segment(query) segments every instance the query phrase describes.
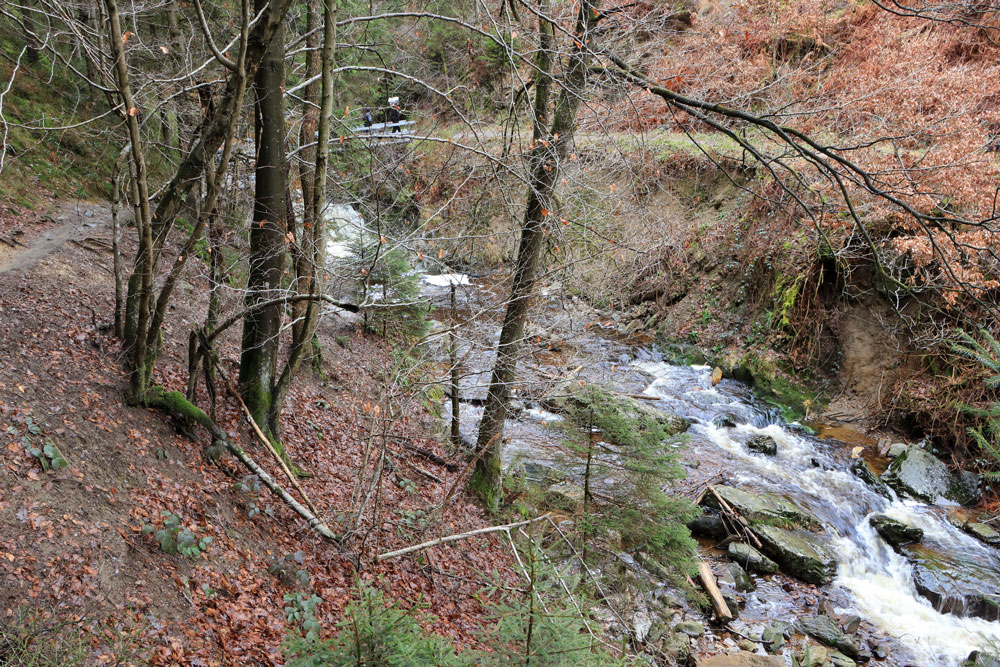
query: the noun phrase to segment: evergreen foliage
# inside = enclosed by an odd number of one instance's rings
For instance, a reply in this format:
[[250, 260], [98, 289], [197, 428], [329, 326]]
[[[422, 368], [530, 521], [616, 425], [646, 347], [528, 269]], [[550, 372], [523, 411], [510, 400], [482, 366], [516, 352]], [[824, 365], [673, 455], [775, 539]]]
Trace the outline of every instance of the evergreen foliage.
[[670, 419], [658, 419], [653, 411], [633, 409], [605, 388], [587, 386], [573, 392], [572, 400], [567, 401], [566, 415], [570, 428], [569, 446], [576, 452], [591, 461], [584, 473], [589, 491], [590, 480], [612, 477], [616, 482], [601, 490], [601, 503], [592, 503], [589, 492], [583, 523], [587, 540], [591, 531], [618, 531], [626, 548], [645, 552], [681, 581], [696, 568], [693, 557], [696, 546], [686, 525], [700, 511], [685, 498], [669, 493], [670, 485], [686, 475], [678, 459], [684, 435], [677, 435], [675, 426]]
[[[964, 404], [959, 406], [962, 411], [980, 421], [980, 426], [968, 427], [968, 433], [971, 438], [988, 457], [994, 466], [1000, 466], [1000, 402], [994, 400], [985, 407], [980, 407]], [[985, 328], [979, 331], [986, 344], [982, 343], [963, 331], [958, 332], [962, 343], [953, 345], [954, 351], [978, 362], [989, 375], [984, 381], [988, 388], [995, 389], [1000, 386], [1000, 343]], [[1000, 471], [982, 471], [983, 475], [993, 480], [1000, 479]]]

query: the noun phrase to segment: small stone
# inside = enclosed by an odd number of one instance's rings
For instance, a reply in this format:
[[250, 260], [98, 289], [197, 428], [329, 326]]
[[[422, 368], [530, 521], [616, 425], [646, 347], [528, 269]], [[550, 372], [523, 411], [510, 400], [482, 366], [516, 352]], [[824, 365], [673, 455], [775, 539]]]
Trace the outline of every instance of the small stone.
[[890, 646], [885, 643], [879, 643], [872, 646], [872, 652], [875, 657], [880, 660], [885, 660], [889, 655], [891, 651]]
[[761, 634], [761, 640], [766, 650], [770, 653], [775, 654], [779, 653], [785, 642], [784, 632], [786, 627], [785, 624], [774, 622], [766, 627]]
[[755, 590], [756, 586], [745, 570], [737, 562], [733, 562], [728, 565], [727, 569], [733, 581], [733, 585], [737, 592], [750, 592]]
[[799, 653], [795, 664], [805, 667], [820, 667], [826, 663], [828, 655], [828, 648], [816, 644], [806, 644], [804, 649]]
[[741, 639], [738, 643], [738, 647], [742, 650], [750, 652], [756, 651], [757, 646], [754, 642], [747, 639]]
[[705, 631], [704, 627], [701, 623], [693, 621], [686, 621], [676, 624], [673, 630], [684, 634], [692, 638], [697, 638], [703, 636]]
[[748, 450], [754, 452], [769, 455], [775, 455], [777, 452], [777, 443], [771, 436], [765, 435], [756, 435], [748, 438], [746, 445]]

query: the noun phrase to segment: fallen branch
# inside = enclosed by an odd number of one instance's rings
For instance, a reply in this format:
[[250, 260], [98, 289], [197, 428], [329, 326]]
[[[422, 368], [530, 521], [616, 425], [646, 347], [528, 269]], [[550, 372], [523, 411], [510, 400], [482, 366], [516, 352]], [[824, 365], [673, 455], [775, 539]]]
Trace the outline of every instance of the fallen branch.
[[698, 577], [709, 596], [711, 602], [715, 611], [717, 618], [724, 622], [732, 621], [734, 618], [715, 581], [715, 577], [707, 563], [702, 561], [699, 565]]
[[146, 406], [160, 408], [174, 415], [194, 421], [208, 430], [216, 441], [220, 442], [274, 493], [306, 521], [310, 527], [323, 537], [331, 541], [338, 541], [338, 536], [312, 512], [296, 500], [286, 491], [240, 447], [232, 442], [228, 434], [203, 411], [185, 398], [180, 392], [167, 392], [160, 388], [156, 388], [144, 397]]
[[379, 562], [436, 546], [480, 535], [501, 531], [508, 532], [512, 529], [534, 523], [548, 518], [550, 514], [546, 513], [536, 518], [508, 524], [477, 529], [463, 533], [446, 536], [377, 556], [376, 562]]
[[450, 472], [456, 472], [460, 468], [457, 464], [449, 461], [427, 449], [409, 443], [404, 440], [399, 440], [400, 444], [406, 449], [419, 455], [436, 464], [444, 467]]
[[218, 370], [228, 391], [238, 402], [242, 408], [246, 417], [258, 439], [266, 448], [281, 468], [297, 491], [314, 514], [320, 514], [298, 482], [287, 465], [274, 448], [270, 441], [262, 431], [254, 419], [251, 412], [231, 382], [213, 348], [208, 343], [203, 333], [199, 331], [199, 339], [211, 362]]
[[752, 539], [758, 548], [762, 548], [762, 544], [753, 532], [749, 523], [725, 501], [717, 491], [713, 485], [709, 485], [708, 489], [719, 503], [722, 510], [729, 518], [737, 523], [744, 528], [744, 532]]

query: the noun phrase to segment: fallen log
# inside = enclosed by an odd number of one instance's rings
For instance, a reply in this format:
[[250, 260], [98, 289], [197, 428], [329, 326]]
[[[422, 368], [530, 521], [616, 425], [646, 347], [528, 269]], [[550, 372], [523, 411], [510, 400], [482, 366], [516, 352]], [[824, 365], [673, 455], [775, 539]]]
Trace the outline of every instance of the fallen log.
[[712, 604], [713, 608], [718, 619], [723, 622], [728, 622], [735, 619], [716, 583], [715, 577], [707, 563], [702, 561], [699, 565], [698, 577], [706, 591]]

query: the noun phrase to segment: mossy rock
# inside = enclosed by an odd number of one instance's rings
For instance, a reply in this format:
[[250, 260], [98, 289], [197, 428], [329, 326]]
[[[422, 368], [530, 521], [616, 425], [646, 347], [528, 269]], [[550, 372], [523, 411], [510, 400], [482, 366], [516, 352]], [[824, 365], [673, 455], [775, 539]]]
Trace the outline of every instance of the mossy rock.
[[940, 551], [926, 544], [915, 544], [901, 547], [900, 551], [907, 559], [913, 568], [913, 578], [917, 591], [931, 603], [937, 611], [956, 615], [977, 617], [992, 621], [1000, 620], [1000, 578], [990, 563], [980, 563], [964, 558], [953, 550]]
[[887, 484], [897, 492], [925, 502], [935, 502], [940, 496], [963, 505], [974, 505], [982, 498], [978, 485], [978, 477], [972, 473], [966, 472], [952, 473], [943, 462], [928, 452], [918, 447], [910, 446], [906, 451], [895, 458], [881, 478]]
[[791, 531], [772, 526], [763, 525], [755, 527], [754, 531], [762, 542], [764, 552], [780, 565], [783, 571], [805, 582], [823, 586], [833, 580], [836, 569], [836, 562], [825, 544], [816, 535], [802, 531]]
[[911, 526], [881, 514], [875, 514], [868, 520], [871, 525], [886, 542], [893, 546], [897, 546], [921, 541], [924, 535], [923, 530], [917, 527]]
[[[735, 487], [720, 485], [713, 487], [722, 499], [744, 517], [755, 524], [779, 524], [789, 527], [799, 527], [818, 531], [821, 527], [820, 522], [811, 514], [789, 500], [775, 495], [764, 493], [756, 494]], [[712, 493], [705, 494], [704, 504], [711, 507], [718, 507], [718, 501]]]
[[886, 484], [871, 467], [865, 460], [859, 458], [854, 460], [850, 466], [850, 470], [876, 493], [888, 499], [892, 500], [892, 493]]
[[785, 371], [772, 359], [753, 353], [748, 353], [733, 363], [730, 357], [724, 357], [719, 364], [724, 374], [752, 385], [755, 394], [762, 400], [778, 409], [786, 421], [796, 421], [821, 408], [824, 403], [818, 392], [801, 382], [791, 379], [791, 373]]

